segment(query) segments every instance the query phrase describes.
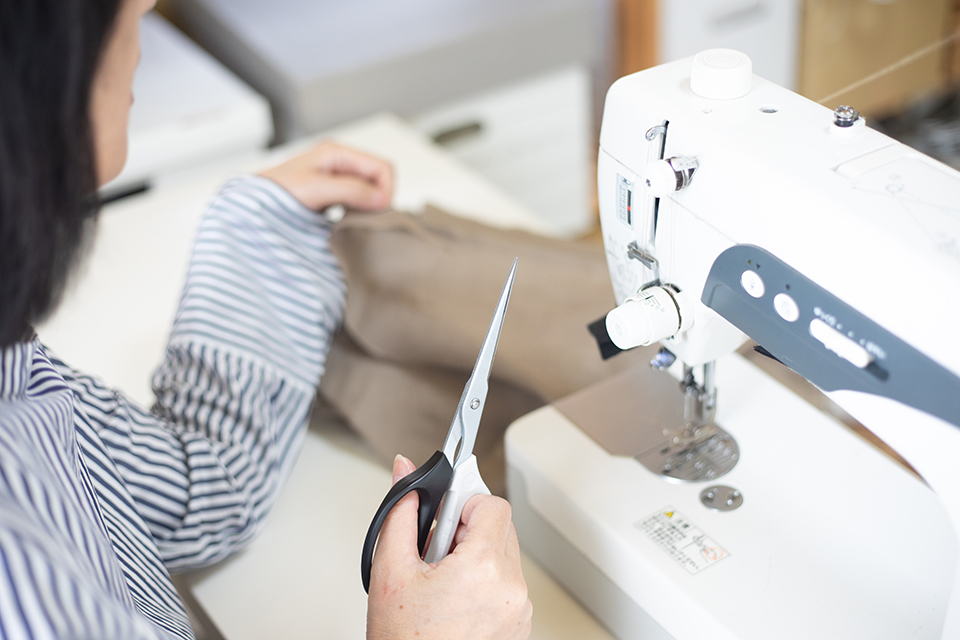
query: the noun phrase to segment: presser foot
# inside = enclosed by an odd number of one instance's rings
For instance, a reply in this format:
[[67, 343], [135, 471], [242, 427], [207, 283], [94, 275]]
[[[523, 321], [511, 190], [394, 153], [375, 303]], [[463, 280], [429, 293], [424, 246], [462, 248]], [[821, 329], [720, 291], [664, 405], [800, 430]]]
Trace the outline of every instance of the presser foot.
[[635, 456], [636, 460], [654, 473], [683, 482], [709, 481], [720, 477], [732, 470], [739, 460], [739, 448], [737, 442], [731, 435], [716, 424], [706, 423], [693, 429], [683, 428], [677, 432], [666, 434], [666, 440], [657, 446]]

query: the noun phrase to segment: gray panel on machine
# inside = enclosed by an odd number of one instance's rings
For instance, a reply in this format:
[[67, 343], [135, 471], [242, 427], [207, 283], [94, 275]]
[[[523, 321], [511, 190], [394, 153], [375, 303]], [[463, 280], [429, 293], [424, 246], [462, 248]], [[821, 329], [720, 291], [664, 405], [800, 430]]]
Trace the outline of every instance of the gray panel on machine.
[[[732, 246], [717, 257], [708, 276], [701, 301], [756, 341], [778, 360], [825, 391], [846, 390], [860, 391], [893, 399], [960, 426], [960, 378], [821, 287], [764, 249], [749, 244]], [[872, 361], [862, 368], [828, 350], [810, 331], [815, 320], [830, 326], [830, 330], [838, 329], [854, 343], [869, 348]], [[779, 294], [786, 294], [795, 301], [798, 318], [792, 322], [785, 320], [776, 310], [773, 299]], [[763, 281], [762, 294], [755, 298], [740, 282], [745, 272], [755, 272]]]

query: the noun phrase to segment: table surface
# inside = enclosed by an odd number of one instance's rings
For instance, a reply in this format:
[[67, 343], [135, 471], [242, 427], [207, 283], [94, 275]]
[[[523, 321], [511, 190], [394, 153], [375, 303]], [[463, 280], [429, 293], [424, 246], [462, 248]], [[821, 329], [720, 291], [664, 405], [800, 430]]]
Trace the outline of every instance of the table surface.
[[[153, 403], [148, 378], [162, 357], [200, 215], [220, 184], [232, 175], [263, 169], [305, 148], [319, 138], [331, 138], [392, 160], [397, 176], [394, 207], [415, 212], [428, 203], [482, 223], [548, 233], [547, 225], [485, 180], [444, 153], [396, 117], [386, 114], [362, 120], [312, 139], [241, 158], [231, 158], [188, 174], [168, 177], [143, 194], [126, 198], [104, 207], [94, 247], [55, 315], [37, 329], [42, 340], [67, 362], [82, 370], [92, 372], [144, 405]], [[369, 521], [390, 485], [390, 474], [353, 432], [322, 408], [315, 412], [297, 463], [278, 502], [257, 539], [239, 555], [212, 568], [184, 576], [178, 582], [206, 618], [229, 640], [252, 638], [361, 638], [365, 633], [366, 598], [359, 577], [360, 550]], [[537, 640], [576, 638], [606, 640], [613, 637], [540, 568], [525, 556], [524, 572], [534, 606], [533, 638]]]

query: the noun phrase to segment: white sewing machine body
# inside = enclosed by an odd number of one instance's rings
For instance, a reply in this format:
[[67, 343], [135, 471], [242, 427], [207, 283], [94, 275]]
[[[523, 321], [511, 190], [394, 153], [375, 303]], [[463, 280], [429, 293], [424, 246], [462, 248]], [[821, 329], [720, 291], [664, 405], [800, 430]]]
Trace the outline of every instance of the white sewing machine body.
[[[602, 383], [518, 420], [507, 433], [508, 481], [521, 543], [621, 638], [960, 638], [960, 586], [956, 587], [960, 514], [960, 482], [954, 470], [960, 457], [960, 293], [960, 173], [863, 126], [838, 127], [832, 111], [756, 76], [740, 98], [706, 98], [691, 91], [691, 60], [682, 60], [622, 78], [608, 92], [600, 143], [598, 186], [603, 237], [618, 305], [655, 280], [678, 289], [694, 320], [677, 337], [661, 341], [682, 362], [695, 367], [716, 359], [717, 422], [738, 441], [740, 456], [732, 470], [707, 482], [677, 482], [651, 472], [634, 459], [681, 419], [676, 381], [660, 372], [638, 372]], [[898, 451], [927, 481], [929, 488], [897, 464], [733, 352], [744, 339], [741, 331], [824, 390], [830, 398]], [[699, 165], [687, 187], [660, 198], [654, 223], [654, 200], [642, 187], [659, 157], [693, 157]], [[717, 484], [734, 487], [743, 504], [726, 512], [705, 507], [700, 492]], [[656, 258], [656, 270], [635, 257], [639, 253]], [[647, 132], [666, 124], [665, 142]]]

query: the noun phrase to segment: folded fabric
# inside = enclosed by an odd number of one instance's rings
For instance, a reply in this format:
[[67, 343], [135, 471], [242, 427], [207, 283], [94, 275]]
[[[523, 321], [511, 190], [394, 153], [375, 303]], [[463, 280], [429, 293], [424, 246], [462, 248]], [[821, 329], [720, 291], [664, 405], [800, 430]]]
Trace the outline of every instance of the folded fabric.
[[344, 328], [332, 345], [320, 394], [369, 442], [386, 463], [401, 452], [419, 465], [441, 446], [466, 381], [473, 366], [513, 259], [519, 257], [517, 274], [492, 373], [491, 386], [475, 451], [484, 477], [494, 492], [503, 492], [503, 432], [512, 421], [544, 403], [557, 399], [638, 362], [630, 352], [604, 362], [586, 326], [615, 305], [602, 246], [597, 242], [552, 239], [523, 232], [488, 227], [429, 208], [420, 215], [391, 211], [373, 214], [350, 213], [336, 228], [330, 241], [345, 273], [348, 293]]

